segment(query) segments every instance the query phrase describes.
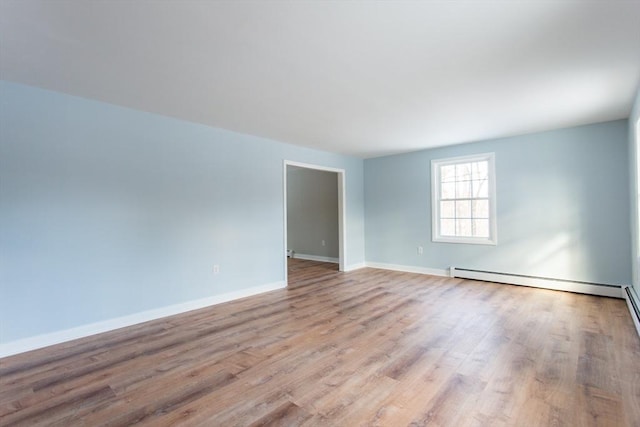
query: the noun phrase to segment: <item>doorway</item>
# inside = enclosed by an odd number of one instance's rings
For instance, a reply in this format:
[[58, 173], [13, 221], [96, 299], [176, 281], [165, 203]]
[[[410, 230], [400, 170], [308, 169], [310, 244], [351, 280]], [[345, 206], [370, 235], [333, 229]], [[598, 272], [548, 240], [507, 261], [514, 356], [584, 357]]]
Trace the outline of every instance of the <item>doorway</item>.
[[[293, 171], [308, 172], [326, 172], [318, 175], [323, 176], [324, 181], [333, 179], [337, 191], [330, 193], [323, 189], [325, 198], [329, 194], [334, 194], [330, 197], [338, 200], [326, 200], [326, 208], [330, 211], [337, 206], [337, 217], [329, 222], [337, 222], [337, 224], [325, 224], [319, 232], [311, 233], [312, 245], [318, 245], [317, 250], [325, 256], [317, 256], [318, 261], [324, 260], [337, 262], [339, 271], [344, 271], [346, 249], [345, 216], [345, 169], [334, 168], [285, 160], [283, 173], [284, 189], [284, 272], [285, 282], [288, 283], [288, 255], [295, 255], [296, 247], [290, 247], [290, 240], [288, 235], [289, 225], [289, 197], [294, 197], [294, 194], [288, 196], [288, 189], [292, 188], [287, 181]], [[337, 229], [337, 241], [331, 237], [332, 227]], [[337, 256], [326, 256], [332, 253], [333, 245], [337, 246]], [[299, 217], [299, 212], [291, 212], [292, 216]], [[324, 218], [325, 223], [328, 219]], [[327, 235], [323, 236], [324, 231]], [[310, 173], [307, 175], [315, 175]]]

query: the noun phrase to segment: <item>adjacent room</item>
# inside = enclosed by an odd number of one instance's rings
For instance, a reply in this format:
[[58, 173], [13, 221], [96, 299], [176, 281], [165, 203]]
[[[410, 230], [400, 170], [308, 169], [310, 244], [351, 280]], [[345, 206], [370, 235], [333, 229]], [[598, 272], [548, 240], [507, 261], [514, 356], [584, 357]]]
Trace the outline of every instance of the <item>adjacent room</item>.
[[427, 1], [0, 0], [0, 426], [202, 425], [207, 426], [640, 426], [640, 1], [521, 0]]

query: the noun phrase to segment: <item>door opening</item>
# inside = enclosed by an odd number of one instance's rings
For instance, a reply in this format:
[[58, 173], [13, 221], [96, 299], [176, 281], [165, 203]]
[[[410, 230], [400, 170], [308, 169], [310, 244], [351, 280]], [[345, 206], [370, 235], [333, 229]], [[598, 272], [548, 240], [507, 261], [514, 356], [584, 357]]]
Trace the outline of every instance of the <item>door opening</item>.
[[[288, 256], [297, 254], [302, 258], [321, 261], [337, 262], [339, 271], [344, 271], [346, 249], [345, 216], [345, 170], [284, 160], [284, 237], [283, 241], [284, 267], [285, 282], [288, 282]], [[297, 176], [301, 181], [294, 182]]]

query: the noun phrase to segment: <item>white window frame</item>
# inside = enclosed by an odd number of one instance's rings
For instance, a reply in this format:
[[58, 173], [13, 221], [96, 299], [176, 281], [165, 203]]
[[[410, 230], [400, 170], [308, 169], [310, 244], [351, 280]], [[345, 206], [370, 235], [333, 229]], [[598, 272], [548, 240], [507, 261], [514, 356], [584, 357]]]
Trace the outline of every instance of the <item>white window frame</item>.
[[[432, 203], [432, 242], [467, 244], [497, 245], [497, 235], [495, 169], [495, 153], [484, 153], [482, 154], [439, 159], [435, 159], [431, 161]], [[449, 165], [463, 163], [477, 162], [480, 161], [488, 161], [488, 188], [489, 210], [489, 237], [449, 236], [442, 236], [440, 230], [440, 203], [441, 199], [440, 194], [441, 188], [440, 177], [440, 167]]]

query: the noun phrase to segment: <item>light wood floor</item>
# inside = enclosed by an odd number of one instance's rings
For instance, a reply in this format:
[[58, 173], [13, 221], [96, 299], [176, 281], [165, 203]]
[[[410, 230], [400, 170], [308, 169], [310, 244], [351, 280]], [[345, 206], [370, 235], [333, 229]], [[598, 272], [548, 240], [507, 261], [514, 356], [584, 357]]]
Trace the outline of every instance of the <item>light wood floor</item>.
[[640, 343], [623, 300], [496, 284], [370, 269], [339, 274], [334, 265], [295, 260], [291, 262], [289, 288], [0, 360], [0, 425], [154, 425], [259, 426], [263, 425], [394, 426], [640, 426]]

